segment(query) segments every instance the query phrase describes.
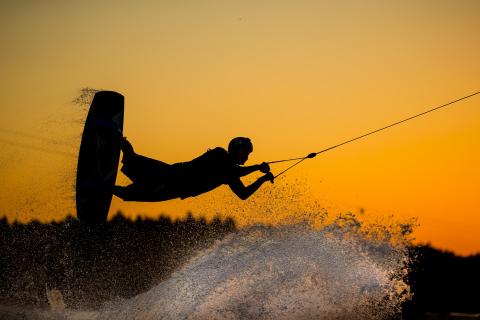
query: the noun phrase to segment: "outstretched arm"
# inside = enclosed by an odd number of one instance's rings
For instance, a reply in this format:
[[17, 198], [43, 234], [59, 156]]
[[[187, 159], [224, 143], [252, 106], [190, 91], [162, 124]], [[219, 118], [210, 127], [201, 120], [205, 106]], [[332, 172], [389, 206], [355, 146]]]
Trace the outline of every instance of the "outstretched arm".
[[242, 177], [254, 172], [258, 170], [264, 173], [266, 173], [270, 171], [270, 168], [268, 164], [264, 162], [264, 163], [258, 165], [246, 166], [239, 167], [239, 177]]
[[249, 197], [256, 191], [257, 191], [262, 184], [267, 181], [271, 181], [273, 184], [273, 178], [274, 180], [273, 174], [270, 172], [259, 178], [255, 182], [248, 186], [245, 186], [240, 179], [235, 179], [231, 181], [229, 185], [231, 189], [240, 199], [245, 200]]

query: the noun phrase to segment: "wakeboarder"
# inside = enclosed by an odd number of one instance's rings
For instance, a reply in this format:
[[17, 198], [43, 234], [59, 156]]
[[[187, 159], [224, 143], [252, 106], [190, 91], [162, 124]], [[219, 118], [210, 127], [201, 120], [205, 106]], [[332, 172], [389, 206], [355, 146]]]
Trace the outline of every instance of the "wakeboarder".
[[[200, 156], [190, 161], [170, 164], [137, 154], [128, 140], [123, 138], [121, 144], [121, 148], [123, 155], [121, 172], [125, 174], [133, 183], [127, 186], [113, 186], [113, 194], [125, 201], [133, 201], [152, 202], [163, 201], [177, 198], [184, 199], [205, 193], [225, 184], [241, 199], [245, 200], [258, 190], [262, 184], [268, 181], [273, 183], [274, 177], [267, 163], [249, 166], [243, 166], [248, 159], [249, 155], [253, 150], [253, 145], [250, 139], [245, 137], [236, 137], [229, 142], [228, 150], [218, 147], [209, 150]], [[264, 175], [246, 187], [239, 178], [260, 170]]]

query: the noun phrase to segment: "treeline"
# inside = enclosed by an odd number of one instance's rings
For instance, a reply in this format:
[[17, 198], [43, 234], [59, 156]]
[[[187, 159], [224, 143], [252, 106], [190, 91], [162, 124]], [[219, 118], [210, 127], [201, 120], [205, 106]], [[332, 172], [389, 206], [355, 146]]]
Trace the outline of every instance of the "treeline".
[[101, 226], [91, 226], [80, 223], [77, 219], [69, 218], [59, 223], [44, 224], [37, 222], [8, 224], [6, 219], [0, 220], [0, 305], [26, 305], [39, 307], [48, 306], [47, 291], [55, 289], [62, 293], [65, 304], [71, 308], [94, 308], [109, 300], [117, 298], [128, 298], [145, 291], [159, 283], [193, 255], [198, 250], [209, 246], [216, 240], [235, 230], [235, 223], [231, 218], [224, 221], [217, 218], [208, 223], [205, 219], [195, 218], [190, 214], [184, 219], [173, 221], [167, 217], [161, 217], [157, 219], [139, 219], [131, 221], [119, 213], [112, 220]]
[[448, 314], [453, 313], [480, 313], [480, 254], [464, 257], [457, 256], [451, 252], [438, 250], [429, 246], [418, 246], [410, 248], [411, 269], [407, 279], [414, 295], [412, 300], [405, 303], [403, 307], [404, 319], [417, 319], [419, 315], [424, 315], [428, 313], [435, 314], [441, 319], [449, 319]]

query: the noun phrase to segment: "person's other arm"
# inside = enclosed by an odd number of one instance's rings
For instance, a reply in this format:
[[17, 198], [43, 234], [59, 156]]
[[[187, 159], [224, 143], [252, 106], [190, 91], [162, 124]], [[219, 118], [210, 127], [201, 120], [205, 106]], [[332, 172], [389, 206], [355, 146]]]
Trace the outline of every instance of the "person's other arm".
[[273, 182], [274, 177], [272, 173], [270, 172], [259, 178], [255, 182], [248, 186], [245, 186], [239, 178], [235, 179], [232, 180], [229, 185], [231, 189], [240, 199], [245, 200], [258, 190], [261, 185], [267, 181]]

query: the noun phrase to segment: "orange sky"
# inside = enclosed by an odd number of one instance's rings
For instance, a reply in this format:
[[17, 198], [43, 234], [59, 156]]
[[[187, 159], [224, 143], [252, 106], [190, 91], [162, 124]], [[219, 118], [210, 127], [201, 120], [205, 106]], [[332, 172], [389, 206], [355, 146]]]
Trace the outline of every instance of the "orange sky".
[[[84, 1], [72, 2], [44, 1], [0, 2], [0, 31], [2, 42], [0, 53], [0, 147], [0, 215], [21, 221], [59, 219], [74, 211], [73, 190], [77, 151], [86, 110], [70, 102], [82, 87], [115, 90], [126, 96], [125, 133], [138, 152], [168, 162], [186, 161], [215, 146], [225, 146], [233, 136], [248, 136], [254, 141], [254, 152], [248, 162], [255, 163], [305, 155], [454, 99], [480, 90], [480, 43], [477, 39], [480, 28], [480, 2], [476, 1], [275, 1], [124, 1]], [[269, 222], [285, 215], [285, 211], [301, 211], [318, 203], [332, 214], [363, 209], [370, 215], [403, 219], [418, 217], [417, 240], [463, 254], [480, 252], [478, 192], [480, 152], [480, 97], [475, 97], [435, 113], [335, 150], [304, 163], [273, 185], [264, 185], [260, 193], [243, 202], [224, 188], [194, 199], [142, 204], [113, 201], [112, 212], [121, 209], [128, 213], [156, 216], [161, 212], [179, 216], [190, 210], [199, 213], [232, 215], [244, 223]], [[118, 182], [126, 185], [129, 181], [120, 174]], [[272, 171], [279, 172], [284, 166], [275, 164]]]

